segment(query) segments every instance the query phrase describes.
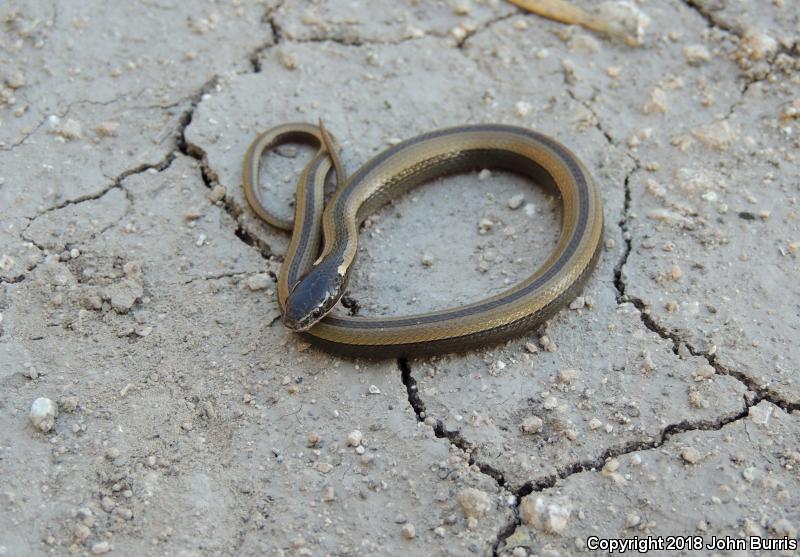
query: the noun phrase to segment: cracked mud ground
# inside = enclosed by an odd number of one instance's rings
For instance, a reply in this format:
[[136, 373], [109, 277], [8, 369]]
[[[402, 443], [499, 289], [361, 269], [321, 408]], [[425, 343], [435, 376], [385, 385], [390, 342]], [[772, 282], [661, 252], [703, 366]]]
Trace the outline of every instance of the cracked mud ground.
[[[243, 1], [228, 3], [10, 2], [0, 8], [0, 536], [0, 556], [85, 554], [154, 555], [565, 555], [584, 553], [588, 536], [696, 535], [796, 537], [800, 521], [800, 350], [798, 120], [800, 116], [799, 11], [791, 1], [671, 0], [638, 5], [652, 21], [636, 49], [525, 13], [501, 1]], [[349, 171], [394, 141], [449, 124], [495, 121], [537, 128], [577, 151], [599, 183], [607, 221], [604, 256], [581, 297], [536, 333], [500, 346], [459, 355], [374, 363], [333, 357], [299, 341], [279, 325], [274, 280], [289, 237], [260, 223], [245, 206], [241, 188], [240, 158], [256, 132], [285, 121], [316, 121], [320, 116], [338, 137]], [[348, 311], [364, 315], [395, 315], [463, 304], [522, 279], [553, 248], [559, 222], [558, 201], [519, 177], [498, 172], [441, 179], [384, 208], [365, 226]], [[307, 152], [301, 148], [267, 156], [268, 198], [289, 208], [292, 186]], [[50, 432], [35, 431], [27, 414], [38, 396], [55, 400], [60, 411]], [[524, 205], [513, 211], [507, 200], [521, 193]], [[482, 218], [494, 224], [480, 233]]]

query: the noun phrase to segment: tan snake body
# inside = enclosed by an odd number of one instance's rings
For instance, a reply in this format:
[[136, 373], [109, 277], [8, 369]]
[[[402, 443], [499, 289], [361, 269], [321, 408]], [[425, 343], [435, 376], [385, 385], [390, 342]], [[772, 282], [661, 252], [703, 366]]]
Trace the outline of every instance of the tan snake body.
[[[497, 342], [528, 332], [546, 320], [580, 291], [599, 258], [603, 228], [603, 214], [600, 196], [588, 171], [571, 151], [553, 139], [529, 129], [496, 124], [462, 126], [429, 132], [393, 146], [373, 158], [343, 181], [336, 144], [323, 128], [307, 124], [282, 124], [256, 137], [244, 158], [243, 180], [245, 195], [255, 213], [277, 227], [294, 231], [279, 277], [278, 296], [285, 326], [302, 333], [312, 342], [339, 353], [377, 358], [460, 351]], [[345, 291], [357, 251], [359, 225], [387, 201], [420, 184], [440, 176], [485, 168], [499, 168], [526, 175], [541, 185], [555, 189], [562, 202], [562, 228], [556, 247], [550, 257], [528, 278], [501, 294], [464, 306], [411, 316], [393, 317], [344, 317], [327, 315]], [[282, 143], [311, 140], [320, 147], [298, 180], [294, 223], [276, 216], [260, 202], [258, 178], [262, 153]], [[335, 166], [340, 182], [335, 193], [323, 209], [325, 179]], [[320, 236], [325, 240], [320, 252]]]

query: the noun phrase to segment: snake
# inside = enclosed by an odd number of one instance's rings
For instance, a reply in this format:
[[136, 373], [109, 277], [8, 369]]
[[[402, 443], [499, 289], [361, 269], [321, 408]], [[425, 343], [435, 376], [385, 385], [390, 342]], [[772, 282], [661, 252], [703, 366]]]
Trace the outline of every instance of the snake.
[[[567, 147], [548, 136], [528, 128], [499, 124], [470, 124], [434, 130], [390, 146], [346, 177], [341, 164], [339, 143], [320, 121], [319, 125], [303, 123], [284, 123], [256, 136], [246, 151], [243, 164], [243, 188], [246, 200], [257, 216], [276, 228], [293, 232], [278, 275], [277, 293], [283, 324], [317, 346], [339, 354], [376, 359], [461, 352], [495, 344], [532, 332], [580, 293], [600, 257], [603, 232], [603, 208], [598, 188], [585, 166]], [[358, 234], [362, 223], [385, 204], [417, 186], [443, 176], [490, 168], [504, 170], [525, 176], [558, 196], [562, 209], [560, 234], [551, 255], [527, 278], [494, 296], [461, 306], [414, 315], [365, 317], [330, 313], [346, 292], [358, 251]], [[260, 176], [263, 154], [285, 143], [307, 143], [318, 148], [298, 177], [293, 219], [280, 216], [261, 202]], [[336, 189], [325, 203], [325, 185], [335, 173]]]

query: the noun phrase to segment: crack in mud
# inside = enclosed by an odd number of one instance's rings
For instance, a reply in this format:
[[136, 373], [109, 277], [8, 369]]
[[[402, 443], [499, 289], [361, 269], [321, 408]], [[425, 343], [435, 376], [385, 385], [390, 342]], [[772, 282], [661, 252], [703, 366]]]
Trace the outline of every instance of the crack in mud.
[[527, 482], [517, 489], [511, 491], [516, 497], [515, 515], [517, 520], [512, 527], [501, 533], [496, 545], [493, 556], [497, 557], [502, 543], [507, 540], [522, 523], [519, 512], [519, 506], [522, 498], [533, 493], [539, 493], [556, 486], [559, 481], [583, 472], [601, 470], [608, 460], [639, 451], [660, 449], [672, 436], [682, 433], [694, 431], [717, 431], [728, 425], [748, 416], [750, 408], [756, 405], [761, 401], [760, 397], [756, 397], [750, 400], [744, 400], [744, 407], [740, 412], [717, 420], [703, 420], [696, 422], [686, 420], [666, 426], [661, 432], [658, 438], [648, 441], [632, 441], [617, 447], [608, 448], [598, 457], [575, 462], [556, 471], [556, 473], [536, 481]]
[[[476, 466], [480, 472], [494, 480], [500, 489], [509, 493], [516, 495], [508, 486], [502, 472], [487, 463], [479, 461], [475, 456], [475, 447], [462, 436], [459, 431], [450, 431], [446, 430], [442, 421], [437, 419], [432, 427], [435, 437], [439, 439], [445, 439], [468, 455], [468, 462], [470, 466]], [[421, 423], [428, 423], [428, 416], [425, 406], [418, 393], [417, 383], [412, 374], [411, 368], [406, 358], [398, 358], [397, 364], [401, 374], [401, 380], [406, 389], [409, 404], [413, 410], [417, 419]], [[493, 546], [493, 555], [497, 556], [498, 545], [512, 533], [518, 523], [518, 514], [519, 498], [517, 497], [513, 510], [514, 514], [514, 519], [503, 526], [496, 536], [496, 540]]]
[[[469, 456], [469, 464], [477, 466], [483, 473], [491, 477], [502, 488], [507, 489], [503, 474], [489, 464], [480, 462], [474, 457], [475, 447], [470, 443], [457, 431], [448, 431], [441, 420], [436, 420], [432, 430], [437, 438], [449, 440], [452, 444], [460, 449]], [[409, 402], [419, 422], [426, 423], [428, 417], [424, 403], [419, 396], [417, 390], [417, 383], [412, 374], [407, 358], [399, 358], [397, 362], [401, 373], [401, 380], [406, 388]]]
[[711, 11], [707, 11], [695, 0], [682, 0], [684, 5], [699, 15], [707, 24], [709, 28], [717, 28], [734, 35], [738, 36], [733, 27], [715, 18]]
[[465, 36], [456, 42], [456, 48], [462, 50], [467, 48], [467, 43], [474, 37], [482, 33], [490, 30], [494, 25], [520, 14], [522, 12], [516, 11], [487, 20], [479, 27], [473, 30], [466, 32]]

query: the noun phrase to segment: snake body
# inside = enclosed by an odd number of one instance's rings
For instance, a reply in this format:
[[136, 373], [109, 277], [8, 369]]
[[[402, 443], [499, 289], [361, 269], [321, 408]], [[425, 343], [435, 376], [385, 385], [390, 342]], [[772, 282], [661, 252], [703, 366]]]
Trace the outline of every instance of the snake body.
[[[371, 159], [344, 181], [340, 175], [337, 190], [325, 206], [323, 200], [326, 177], [335, 168], [341, 173], [336, 143], [324, 128], [307, 124], [282, 124], [256, 137], [244, 158], [243, 182], [246, 199], [256, 213], [273, 225], [294, 232], [279, 275], [278, 296], [285, 326], [306, 335], [310, 341], [332, 351], [377, 358], [461, 351], [505, 340], [532, 330], [578, 294], [593, 269], [601, 251], [603, 216], [601, 200], [590, 174], [572, 152], [558, 142], [531, 129], [495, 124], [461, 126], [433, 131], [399, 143]], [[387, 201], [420, 184], [440, 176], [485, 168], [500, 168], [525, 175], [544, 187], [553, 188], [562, 200], [562, 228], [556, 247], [548, 259], [529, 277], [501, 294], [464, 306], [410, 316], [361, 318], [327, 315], [344, 293], [357, 251], [358, 230], [361, 223]], [[288, 141], [311, 141], [320, 147], [299, 178], [296, 195], [294, 222], [278, 217], [264, 206], [259, 195], [259, 169], [263, 152]]]

